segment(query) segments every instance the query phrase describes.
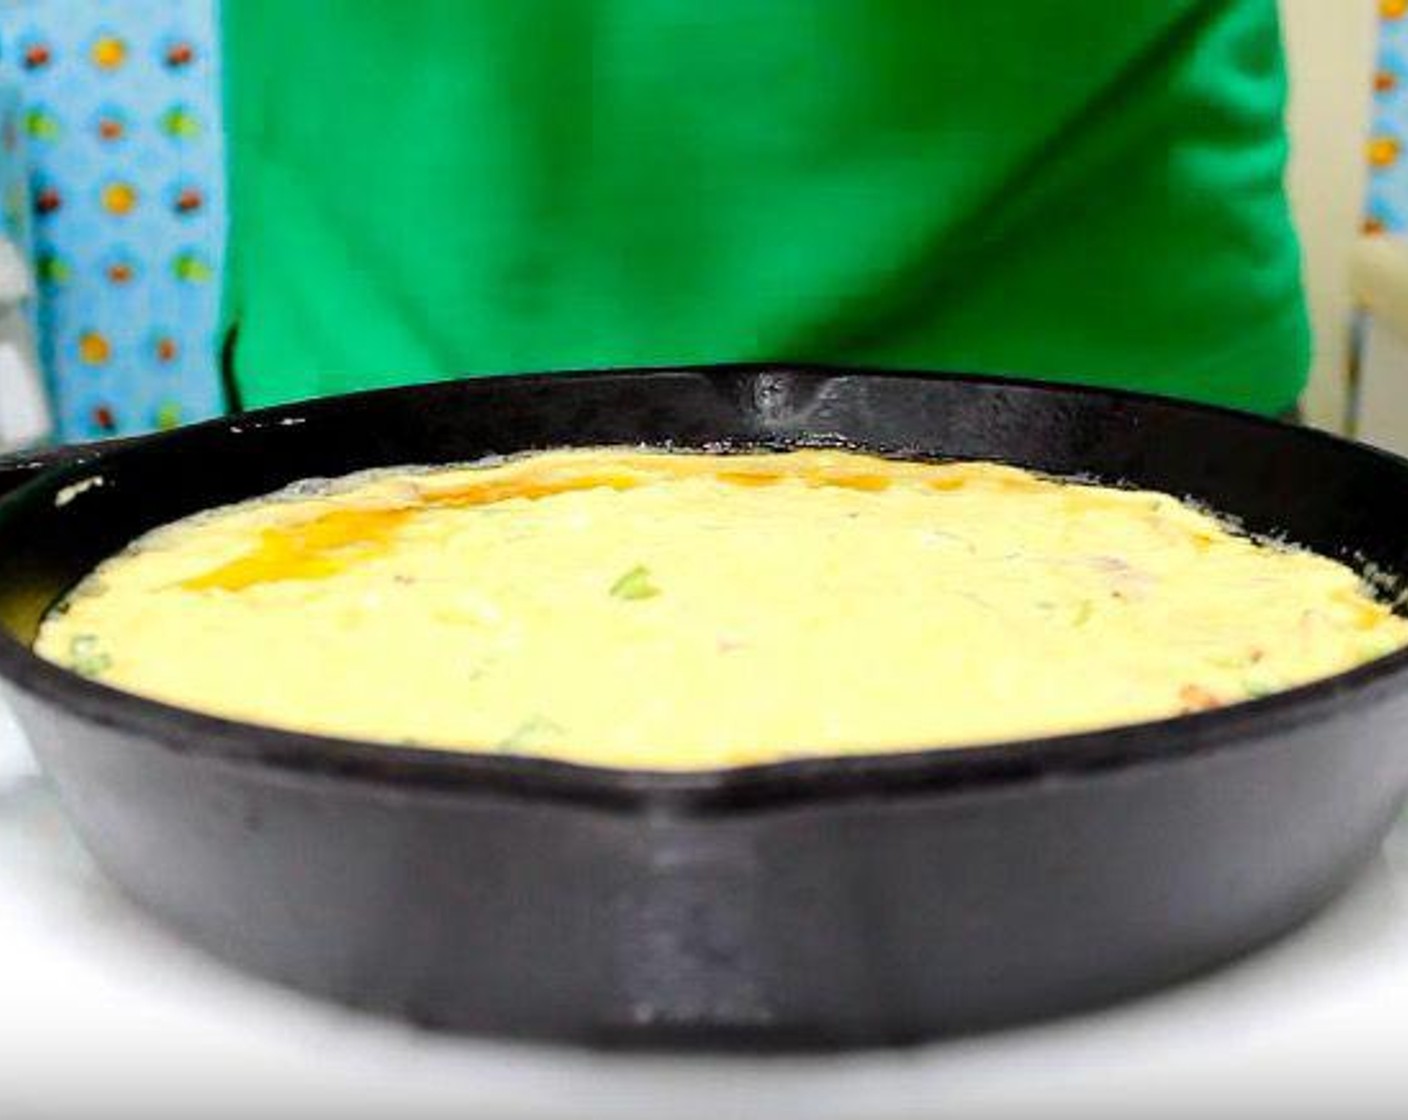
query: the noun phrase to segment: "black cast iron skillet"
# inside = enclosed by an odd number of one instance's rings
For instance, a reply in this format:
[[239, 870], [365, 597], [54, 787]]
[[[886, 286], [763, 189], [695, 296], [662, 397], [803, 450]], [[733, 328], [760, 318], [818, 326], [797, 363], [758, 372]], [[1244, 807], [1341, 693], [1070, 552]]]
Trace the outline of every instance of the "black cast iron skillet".
[[436, 753], [281, 732], [187, 712], [119, 693], [35, 659], [26, 649], [46, 608], [93, 565], [154, 525], [311, 476], [575, 444], [774, 445], [837, 440], [890, 453], [986, 458], [1187, 494], [1265, 531], [1392, 573], [1408, 571], [1408, 464], [1343, 441], [1242, 415], [1138, 396], [1001, 381], [792, 368], [735, 367], [483, 379], [359, 395], [232, 418], [84, 455], [65, 466], [11, 468], [7, 486], [33, 478], [0, 503], [0, 672], [45, 768], [93, 854], [133, 897], [219, 956], [308, 990], [445, 1029], [636, 1046], [855, 1046], [912, 1040], [1093, 1005], [1203, 970], [1289, 929], [1328, 900], [1379, 845], [1408, 788], [1408, 654], [1397, 654], [1325, 682], [1213, 713], [1037, 742], [681, 774], [617, 771], [520, 758]]

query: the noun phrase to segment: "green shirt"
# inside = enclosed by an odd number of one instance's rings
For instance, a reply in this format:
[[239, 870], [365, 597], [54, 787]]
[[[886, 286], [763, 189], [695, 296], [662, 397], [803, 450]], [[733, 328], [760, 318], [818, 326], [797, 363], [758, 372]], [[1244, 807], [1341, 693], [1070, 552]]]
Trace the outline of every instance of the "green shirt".
[[781, 359], [1020, 374], [1134, 387], [1274, 412], [1294, 402], [1305, 380], [1307, 334], [1296, 247], [1283, 189], [1285, 75], [1271, 0], [403, 0], [242, 0], [224, 4], [232, 221], [225, 313], [238, 328], [232, 368], [244, 404], [258, 405], [346, 390], [464, 375], [561, 368]]

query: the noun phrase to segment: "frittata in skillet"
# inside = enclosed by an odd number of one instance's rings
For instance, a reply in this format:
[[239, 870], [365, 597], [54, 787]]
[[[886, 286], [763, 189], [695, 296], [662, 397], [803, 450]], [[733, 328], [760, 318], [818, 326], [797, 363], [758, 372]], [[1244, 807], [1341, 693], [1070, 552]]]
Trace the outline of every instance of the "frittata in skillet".
[[718, 455], [599, 449], [541, 453], [485, 466], [378, 471], [207, 512], [152, 532], [100, 567], [51, 613], [36, 642], [40, 655], [123, 690], [242, 720], [388, 743], [539, 756], [614, 767], [679, 770], [724, 767], [790, 758], [981, 744], [1143, 721], [1234, 703], [1337, 673], [1408, 644], [1408, 624], [1376, 599], [1347, 566], [1304, 551], [1253, 540], [1169, 495], [1066, 482], [995, 464], [899, 462], [837, 450]]

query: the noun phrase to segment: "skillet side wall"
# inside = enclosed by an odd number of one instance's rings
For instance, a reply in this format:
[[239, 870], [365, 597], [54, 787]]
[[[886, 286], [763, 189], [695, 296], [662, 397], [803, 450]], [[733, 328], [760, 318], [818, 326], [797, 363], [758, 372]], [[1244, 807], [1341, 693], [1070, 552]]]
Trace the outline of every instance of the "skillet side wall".
[[1198, 971], [1282, 932], [1323, 904], [1369, 856], [1400, 806], [1408, 762], [1394, 732], [1408, 714], [1404, 699], [1229, 750], [1148, 765], [1055, 775], [1014, 785], [746, 809], [701, 815], [666, 807], [648, 812], [550, 803], [470, 790], [399, 789], [349, 777], [307, 775], [203, 758], [77, 719], [20, 695], [18, 711], [88, 848], [132, 897], [216, 955], [306, 990], [444, 1029], [636, 1046], [836, 1046], [901, 1042], [1093, 1005]]
[[[1403, 671], [1335, 695], [1308, 719], [1266, 718], [1246, 741], [1226, 744], [1204, 731], [1194, 752], [1141, 762], [1151, 737], [1137, 727], [1105, 738], [1108, 766], [1058, 771], [1044, 763], [999, 783], [816, 795], [803, 777], [785, 803], [701, 804], [668, 797], [600, 804], [464, 783], [396, 783], [368, 773], [302, 772], [259, 758], [268, 733], [247, 728], [248, 758], [219, 758], [179, 714], [128, 719], [129, 700], [67, 697], [12, 649], [0, 651], [20, 716], [82, 837], [113, 878], [137, 899], [218, 955], [309, 990], [445, 1028], [634, 1045], [844, 1045], [908, 1040], [1099, 1003], [1204, 968], [1279, 933], [1321, 905], [1363, 863], [1389, 826], [1408, 782]], [[1001, 459], [1058, 473], [1085, 472], [1189, 495], [1333, 555], [1408, 571], [1408, 467], [1335, 440], [1243, 417], [1133, 397], [975, 380], [779, 369], [738, 369], [478, 380], [319, 402], [186, 429], [46, 476], [0, 504], [0, 630], [27, 643], [48, 606], [95, 563], [155, 524], [311, 476], [568, 444], [849, 441], [881, 450]]]

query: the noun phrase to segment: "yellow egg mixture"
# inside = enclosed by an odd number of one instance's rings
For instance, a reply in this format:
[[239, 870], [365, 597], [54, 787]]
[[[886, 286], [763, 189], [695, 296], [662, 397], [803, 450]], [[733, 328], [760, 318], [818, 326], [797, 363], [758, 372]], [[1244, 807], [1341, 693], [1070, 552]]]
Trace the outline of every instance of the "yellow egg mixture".
[[490, 466], [378, 472], [213, 511], [154, 531], [102, 566], [46, 620], [35, 648], [49, 659], [129, 691], [244, 720], [393, 743], [544, 756], [610, 766], [668, 769], [710, 768], [796, 757], [983, 743], [1140, 721], [1232, 703], [1333, 674], [1408, 644], [1408, 625], [1370, 595], [1350, 568], [1313, 554], [1253, 541], [1167, 495], [1061, 482], [1002, 465], [904, 463], [830, 449], [728, 456], [604, 450], [542, 453]]

